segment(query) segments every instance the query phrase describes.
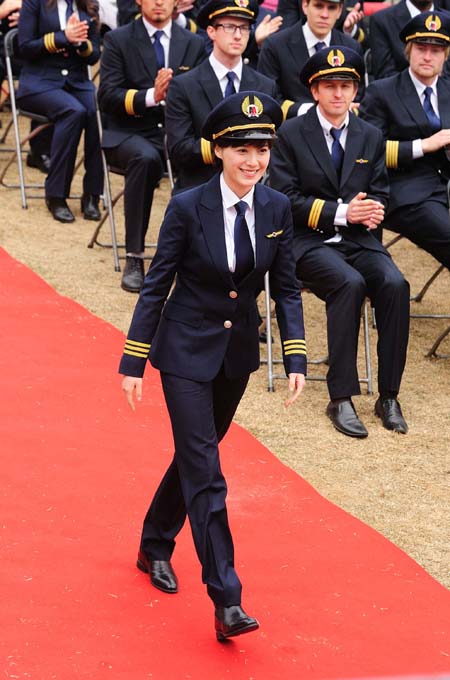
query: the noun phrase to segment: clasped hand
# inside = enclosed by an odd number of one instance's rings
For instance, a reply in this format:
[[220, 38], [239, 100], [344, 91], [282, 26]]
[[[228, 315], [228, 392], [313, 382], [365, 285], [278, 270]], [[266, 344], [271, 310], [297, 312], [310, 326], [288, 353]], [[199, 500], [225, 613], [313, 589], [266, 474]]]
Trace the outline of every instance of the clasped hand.
[[359, 192], [350, 202], [348, 205], [347, 216], [347, 222], [353, 224], [364, 224], [369, 230], [377, 228], [384, 218], [384, 205], [373, 199], [367, 199], [367, 193], [363, 192]]

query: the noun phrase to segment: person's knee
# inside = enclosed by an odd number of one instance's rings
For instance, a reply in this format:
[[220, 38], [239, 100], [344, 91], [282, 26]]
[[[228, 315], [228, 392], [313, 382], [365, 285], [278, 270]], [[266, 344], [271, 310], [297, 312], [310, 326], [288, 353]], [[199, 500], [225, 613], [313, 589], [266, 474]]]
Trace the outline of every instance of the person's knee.
[[356, 270], [345, 271], [337, 287], [341, 294], [347, 296], [348, 298], [362, 301], [367, 296], [367, 288], [366, 283], [362, 275]]
[[399, 270], [391, 270], [385, 274], [382, 286], [381, 287], [390, 298], [393, 298], [409, 300], [410, 290], [409, 284], [402, 274]]

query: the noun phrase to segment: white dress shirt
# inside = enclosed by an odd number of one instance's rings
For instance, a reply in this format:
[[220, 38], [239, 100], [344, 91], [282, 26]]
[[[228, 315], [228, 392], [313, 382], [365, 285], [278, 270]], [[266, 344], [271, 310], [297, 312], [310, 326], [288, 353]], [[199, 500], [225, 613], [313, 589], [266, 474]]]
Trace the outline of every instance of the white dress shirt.
[[219, 82], [223, 96], [225, 96], [225, 90], [228, 82], [227, 73], [233, 71], [235, 74], [234, 84], [236, 92], [239, 92], [242, 79], [242, 71], [243, 63], [241, 58], [237, 65], [231, 69], [230, 69], [225, 66], [211, 53], [209, 57], [209, 62]]
[[[421, 104], [423, 108], [424, 102], [425, 90], [427, 86], [415, 77], [410, 68], [409, 69], [409, 74], [415, 88]], [[429, 86], [432, 88], [431, 101], [433, 109], [439, 118], [439, 113], [437, 91], [437, 86], [438, 76], [436, 76], [435, 81]], [[412, 141], [412, 151], [413, 159], [423, 158], [424, 154], [422, 147], [422, 139], [417, 139]]]
[[[64, 31], [67, 25], [66, 21], [66, 17], [67, 5], [66, 0], [57, 0], [57, 6], [58, 14], [60, 25], [61, 30]], [[79, 18], [77, 6], [75, 0], [72, 4], [73, 13]]]
[[[153, 45], [154, 41], [154, 35], [157, 30], [162, 30], [164, 34], [160, 37], [160, 41], [163, 48], [165, 61], [165, 67], [167, 67], [168, 63], [170, 43], [172, 26], [172, 21], [170, 21], [161, 29], [155, 27], [151, 24], [142, 16], [143, 23]], [[155, 102], [154, 93], [154, 87], [147, 90], [145, 101], [146, 107], [151, 107], [158, 106], [162, 102]]]
[[234, 206], [241, 200], [246, 202], [248, 206], [245, 215], [254, 254], [256, 253], [255, 225], [254, 204], [254, 185], [251, 189], [244, 197], [240, 198], [229, 188], [224, 179], [223, 173], [220, 174], [220, 185], [222, 197], [223, 210], [225, 233], [225, 237], [228, 265], [231, 272], [235, 271], [236, 260], [234, 238], [234, 226], [237, 213]]
[[[338, 243], [343, 239], [339, 231], [339, 227], [344, 226], [348, 226], [347, 217], [348, 204], [342, 202], [342, 200], [338, 199], [338, 205], [335, 216], [334, 223], [337, 234], [324, 242], [329, 243]], [[326, 142], [328, 150], [331, 156], [332, 145], [334, 140], [331, 134], [331, 130], [334, 126], [323, 116], [318, 105], [316, 111]], [[344, 150], [345, 152], [346, 141], [348, 133], [349, 118], [349, 114], [348, 112], [341, 126], [343, 130], [341, 134], [339, 142]]]

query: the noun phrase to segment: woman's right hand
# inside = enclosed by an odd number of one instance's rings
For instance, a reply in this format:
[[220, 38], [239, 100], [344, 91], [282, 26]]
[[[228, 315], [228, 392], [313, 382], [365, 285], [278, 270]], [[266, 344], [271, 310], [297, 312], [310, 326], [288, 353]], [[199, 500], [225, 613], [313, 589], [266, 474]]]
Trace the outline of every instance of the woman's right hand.
[[80, 21], [76, 15], [72, 14], [69, 18], [66, 25], [65, 34], [69, 43], [78, 44], [86, 41], [88, 37], [88, 23], [86, 20]]
[[136, 399], [139, 403], [142, 398], [142, 385], [144, 379], [130, 376], [124, 376], [122, 382], [122, 389], [125, 393], [126, 399], [132, 411], [135, 411], [134, 395]]

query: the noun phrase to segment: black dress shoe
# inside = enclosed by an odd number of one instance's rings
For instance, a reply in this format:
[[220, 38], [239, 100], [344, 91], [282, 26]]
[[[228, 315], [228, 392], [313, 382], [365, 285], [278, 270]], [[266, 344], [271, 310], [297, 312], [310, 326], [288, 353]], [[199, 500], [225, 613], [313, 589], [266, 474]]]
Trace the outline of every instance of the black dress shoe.
[[364, 425], [358, 417], [351, 399], [347, 399], [337, 403], [330, 401], [325, 412], [331, 420], [335, 428], [340, 432], [346, 435], [357, 438], [364, 438], [368, 436], [368, 432]]
[[121, 282], [121, 286], [125, 291], [139, 293], [142, 287], [144, 280], [144, 262], [142, 258], [133, 256], [127, 256]]
[[142, 571], [149, 574], [152, 585], [158, 589], [166, 593], [178, 593], [178, 583], [177, 578], [172, 568], [170, 561], [156, 560], [151, 560], [141, 551], [139, 551], [136, 566]]
[[46, 204], [48, 208], [55, 220], [65, 223], [69, 223], [74, 222], [75, 218], [67, 204], [65, 198], [60, 198], [50, 197], [46, 199]]
[[96, 221], [100, 221], [101, 215], [99, 208], [99, 197], [95, 195], [89, 194], [84, 194], [81, 199], [81, 209], [83, 213], [84, 219], [89, 220]]
[[384, 427], [389, 430], [404, 434], [408, 433], [408, 426], [403, 416], [399, 402], [396, 398], [383, 398], [379, 397], [376, 402], [375, 407], [375, 414], [381, 418]]
[[256, 619], [247, 615], [239, 604], [227, 607], [216, 606], [215, 611], [215, 626], [217, 641], [223, 641], [230, 637], [236, 636], [253, 631], [259, 628], [259, 624]]
[[[268, 337], [266, 329], [264, 329], [260, 331], [259, 336], [259, 342], [262, 344], [267, 344], [267, 339]], [[274, 343], [274, 339], [272, 334], [271, 339], [272, 344]]]
[[43, 174], [48, 174], [50, 167], [50, 156], [43, 154], [37, 154], [32, 152], [28, 152], [26, 160], [27, 166], [39, 169]]

